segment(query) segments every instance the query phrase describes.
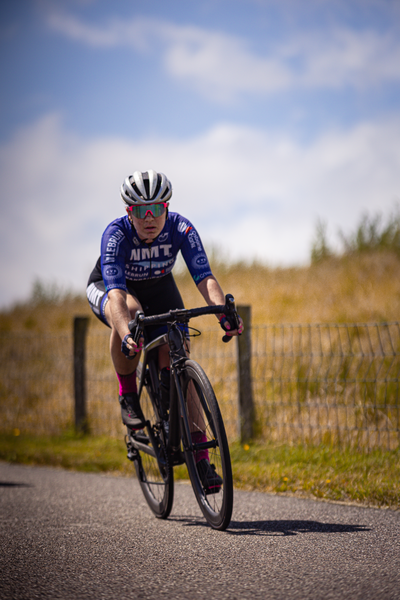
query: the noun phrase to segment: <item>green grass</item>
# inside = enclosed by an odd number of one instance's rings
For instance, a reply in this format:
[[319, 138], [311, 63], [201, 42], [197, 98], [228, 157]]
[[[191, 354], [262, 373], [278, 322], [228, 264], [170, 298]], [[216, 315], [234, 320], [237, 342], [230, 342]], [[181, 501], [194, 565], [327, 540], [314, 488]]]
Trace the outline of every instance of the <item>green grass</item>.
[[323, 445], [306, 447], [284, 445], [277, 447], [267, 447], [263, 445], [240, 446], [234, 444], [231, 449], [235, 483], [236, 487], [240, 489], [255, 490], [317, 498], [331, 501], [354, 502], [366, 505], [396, 509], [400, 509], [400, 450], [388, 452], [378, 450], [368, 453], [357, 452], [353, 449], [338, 449]]
[[37, 436], [19, 433], [17, 429], [14, 434], [2, 434], [0, 438], [0, 459], [12, 463], [17, 463], [31, 465], [44, 465], [89, 472], [102, 472], [126, 474], [132, 470], [132, 465], [126, 458], [126, 450], [122, 440], [115, 439], [105, 436], [93, 436], [77, 435], [71, 432], [58, 436]]
[[[340, 450], [322, 445], [314, 447], [290, 446], [268, 447], [264, 445], [246, 445], [232, 444], [231, 449], [235, 488], [246, 490], [254, 490], [335, 501], [354, 502], [362, 505], [400, 509], [400, 450], [390, 452], [376, 451], [367, 454], [350, 450]], [[19, 434], [16, 429], [16, 435], [3, 434], [0, 439], [0, 459], [12, 463], [53, 466], [89, 472], [100, 472], [128, 476], [134, 474], [134, 467], [126, 458], [126, 451], [122, 440], [105, 437], [83, 436], [67, 433], [61, 436], [49, 437]], [[177, 478], [187, 477], [185, 467], [180, 467], [174, 471]]]

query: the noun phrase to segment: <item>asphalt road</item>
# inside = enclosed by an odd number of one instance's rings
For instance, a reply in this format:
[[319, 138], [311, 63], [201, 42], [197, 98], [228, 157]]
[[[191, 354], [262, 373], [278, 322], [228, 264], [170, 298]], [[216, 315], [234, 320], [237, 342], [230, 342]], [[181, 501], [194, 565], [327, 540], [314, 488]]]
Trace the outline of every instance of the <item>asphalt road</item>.
[[166, 522], [152, 517], [135, 479], [69, 472], [56, 469], [16, 466], [0, 463], [0, 598], [5, 599], [192, 599], [357, 599], [400, 599], [400, 512], [348, 506], [256, 493], [236, 491], [233, 519], [227, 532], [215, 532], [204, 521], [188, 484], [177, 484], [172, 515]]

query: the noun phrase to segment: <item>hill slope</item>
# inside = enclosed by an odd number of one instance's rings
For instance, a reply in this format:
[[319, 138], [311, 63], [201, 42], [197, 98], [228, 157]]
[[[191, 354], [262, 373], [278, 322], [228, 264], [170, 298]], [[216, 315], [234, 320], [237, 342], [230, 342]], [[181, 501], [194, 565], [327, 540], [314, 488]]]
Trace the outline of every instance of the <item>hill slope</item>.
[[[400, 258], [396, 253], [388, 251], [371, 251], [344, 257], [331, 257], [306, 267], [273, 268], [260, 264], [245, 265], [241, 263], [225, 265], [214, 256], [213, 270], [225, 291], [233, 294], [238, 304], [248, 304], [252, 306], [253, 324], [284, 323], [371, 322], [398, 321], [400, 314]], [[40, 288], [40, 293], [34, 293], [31, 300], [0, 313], [0, 331], [62, 331], [70, 328], [73, 315], [90, 315], [92, 327], [102, 327], [101, 323], [92, 315], [82, 289], [82, 296], [74, 297], [63, 294], [46, 293], [46, 289]], [[186, 306], [201, 306], [202, 299], [188, 273], [177, 273], [176, 278]]]

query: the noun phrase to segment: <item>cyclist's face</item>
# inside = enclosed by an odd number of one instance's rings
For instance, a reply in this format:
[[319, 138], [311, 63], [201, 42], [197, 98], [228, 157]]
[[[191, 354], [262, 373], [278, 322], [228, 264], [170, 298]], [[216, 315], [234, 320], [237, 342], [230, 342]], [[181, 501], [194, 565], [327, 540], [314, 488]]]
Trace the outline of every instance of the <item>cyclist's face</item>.
[[146, 216], [142, 219], [135, 217], [128, 211], [127, 212], [129, 217], [140, 239], [141, 239], [149, 243], [155, 239], [161, 232], [164, 227], [166, 220], [166, 212], [158, 217], [154, 217], [149, 210]]

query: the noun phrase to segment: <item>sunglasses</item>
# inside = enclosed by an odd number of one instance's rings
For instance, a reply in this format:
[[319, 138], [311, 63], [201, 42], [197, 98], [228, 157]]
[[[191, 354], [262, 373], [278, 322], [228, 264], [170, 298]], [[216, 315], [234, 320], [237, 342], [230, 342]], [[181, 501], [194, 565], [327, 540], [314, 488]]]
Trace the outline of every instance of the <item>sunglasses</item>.
[[140, 219], [144, 219], [147, 215], [149, 213], [155, 218], [160, 216], [164, 214], [166, 210], [168, 204], [165, 202], [161, 203], [145, 205], [140, 204], [131, 206], [127, 209], [133, 216]]

